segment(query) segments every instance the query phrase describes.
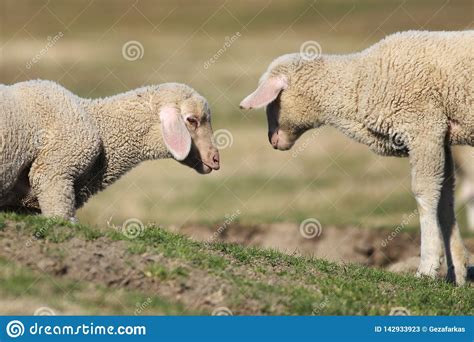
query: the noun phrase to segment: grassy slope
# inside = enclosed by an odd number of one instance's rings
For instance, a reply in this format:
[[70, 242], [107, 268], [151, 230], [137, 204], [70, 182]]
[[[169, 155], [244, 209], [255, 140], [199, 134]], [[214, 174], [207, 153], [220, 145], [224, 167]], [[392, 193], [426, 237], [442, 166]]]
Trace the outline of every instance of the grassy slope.
[[[414, 315], [441, 314], [474, 314], [474, 299], [472, 287], [456, 288], [439, 280], [417, 279], [411, 276], [394, 274], [380, 270], [354, 265], [341, 266], [322, 260], [291, 256], [272, 251], [219, 243], [205, 244], [196, 242], [156, 227], [147, 227], [141, 236], [135, 239], [129, 239], [116, 230], [103, 231], [83, 225], [73, 226], [66, 223], [48, 221], [39, 217], [27, 217], [1, 214], [0, 221], [1, 230], [14, 229], [26, 237], [39, 232], [42, 239], [33, 243], [47, 243], [49, 247], [60, 246], [73, 238], [90, 241], [105, 237], [111, 246], [124, 240], [128, 255], [158, 255], [172, 261], [172, 267], [158, 263], [148, 265], [145, 272], [148, 277], [155, 278], [161, 285], [178, 280], [185, 287], [196, 287], [201, 279], [192, 279], [197, 272], [210, 284], [222, 284], [224, 289], [217, 306], [226, 306], [235, 314], [288, 314], [307, 315], [388, 314], [393, 307], [405, 307]], [[210, 313], [213, 306], [196, 304], [191, 306], [160, 290], [151, 293], [144, 290], [112, 288], [107, 290], [104, 285], [79, 282], [79, 286], [75, 286], [70, 298], [78, 307], [104, 307], [101, 312], [134, 314], [134, 303], [140, 303], [151, 297], [152, 304], [142, 314], [179, 314]], [[39, 278], [37, 273], [27, 269], [5, 272], [12, 264], [3, 260], [0, 287], [1, 298], [16, 298], [29, 295], [55, 298], [55, 293], [45, 285], [51, 278], [43, 273]], [[106, 300], [100, 301], [100, 293], [117, 293], [121, 306]], [[91, 286], [95, 287], [97, 296], [84, 299], [83, 292]], [[71, 280], [66, 277], [55, 276], [56, 281], [65, 286], [71, 286]]]

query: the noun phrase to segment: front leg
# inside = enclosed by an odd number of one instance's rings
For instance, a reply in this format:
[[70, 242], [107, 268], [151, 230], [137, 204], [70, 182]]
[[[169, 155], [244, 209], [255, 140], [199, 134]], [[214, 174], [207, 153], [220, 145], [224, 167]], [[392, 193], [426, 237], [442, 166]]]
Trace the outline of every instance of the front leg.
[[444, 137], [440, 136], [434, 136], [430, 137], [418, 137], [411, 142], [409, 158], [412, 170], [412, 190], [417, 202], [420, 217], [421, 239], [421, 258], [417, 274], [418, 276], [423, 275], [434, 277], [438, 274], [443, 254], [443, 243], [440, 224], [437, 214], [441, 196], [441, 190], [443, 182], [445, 161], [444, 144]]
[[[94, 146], [77, 147], [77, 144], [70, 143], [64, 146], [61, 150], [45, 149], [36, 159], [33, 163], [29, 174], [30, 182], [34, 195], [37, 199], [41, 212], [44, 216], [61, 218], [76, 223], [77, 221], [75, 217], [78, 197], [76, 185], [78, 179], [85, 176], [85, 172], [90, 169], [95, 157], [93, 150]], [[77, 154], [73, 152], [79, 150]]]
[[59, 172], [48, 165], [43, 165], [43, 168], [36, 167], [32, 167], [32, 172], [30, 172], [30, 179], [33, 191], [37, 197], [41, 212], [44, 216], [60, 218], [73, 221], [75, 218], [75, 197], [72, 177], [66, 173]]

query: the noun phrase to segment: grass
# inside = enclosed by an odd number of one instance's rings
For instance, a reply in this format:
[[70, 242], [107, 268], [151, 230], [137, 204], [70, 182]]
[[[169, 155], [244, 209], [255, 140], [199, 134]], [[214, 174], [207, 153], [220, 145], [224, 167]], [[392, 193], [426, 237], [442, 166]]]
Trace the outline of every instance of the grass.
[[[0, 258], [0, 272], [2, 280], [0, 284], [0, 292], [2, 296], [0, 314], [18, 314], [33, 315], [38, 308], [47, 307], [57, 314], [79, 315], [81, 314], [96, 315], [115, 314], [132, 315], [145, 314], [152, 311], [156, 314], [162, 314], [171, 315], [176, 314], [199, 313], [195, 311], [187, 311], [178, 303], [171, 303], [159, 296], [124, 290], [107, 288], [100, 284], [95, 284], [64, 279], [36, 272], [12, 262], [4, 258]], [[140, 312], [136, 309], [145, 302], [147, 310]]]
[[[163, 262], [144, 269], [145, 276], [177, 287], [204, 276], [214, 284], [222, 284], [226, 302], [235, 312], [299, 314], [387, 314], [392, 306], [405, 306], [416, 314], [473, 313], [468, 289], [455, 289], [439, 281], [419, 280], [353, 265], [338, 266], [319, 260], [291, 257], [267, 250], [247, 249], [233, 245], [201, 244], [154, 227], [172, 228], [198, 223], [222, 225], [226, 218], [239, 211], [235, 220], [244, 223], [296, 222], [315, 217], [324, 225], [395, 229], [416, 207], [410, 188], [408, 160], [378, 157], [334, 130], [326, 128], [316, 135], [306, 133], [289, 153], [277, 152], [268, 144], [264, 111], [248, 113], [238, 109], [238, 102], [256, 87], [258, 78], [271, 60], [284, 53], [298, 51], [303, 42], [316, 39], [324, 53], [346, 53], [363, 49], [390, 33], [406, 29], [455, 30], [472, 28], [472, 0], [461, 0], [447, 4], [445, 0], [427, 1], [328, 0], [266, 1], [202, 1], [197, 4], [163, 0], [158, 7], [154, 1], [74, 1], [67, 4], [58, 0], [7, 0], [0, 3], [0, 83], [7, 84], [37, 78], [55, 80], [82, 97], [107, 96], [144, 85], [172, 81], [190, 84], [209, 100], [213, 113], [213, 127], [230, 131], [234, 143], [221, 149], [222, 169], [205, 177], [171, 160], [143, 163], [107, 189], [94, 197], [77, 213], [84, 227], [29, 217], [0, 216], [0, 235], [13, 228], [30, 243], [47, 243], [47, 250], [66, 259], [69, 251], [60, 248], [78, 236], [89, 242], [106, 239], [113, 245], [121, 243], [131, 259], [150, 253], [166, 258]], [[19, 302], [23, 296], [30, 302], [40, 304], [44, 297], [64, 305], [64, 312], [134, 312], [136, 302], [143, 303], [155, 293], [134, 294], [135, 288], [116, 291], [104, 286], [93, 290], [97, 297], [70, 302], [60, 298], [48, 277], [23, 268], [19, 274], [0, 284], [0, 289]], [[183, 308], [175, 296], [162, 292], [164, 304], [149, 305], [148, 313], [193, 313], [193, 305]], [[136, 218], [150, 227], [139, 239], [129, 240], [112, 229], [131, 218]], [[129, 40], [138, 40], [144, 47], [143, 57], [133, 62], [123, 58], [122, 47]], [[207, 70], [203, 66], [223, 45], [227, 38], [238, 31], [243, 35]], [[29, 68], [25, 67], [59, 31], [65, 35]], [[465, 209], [458, 207], [458, 220], [465, 226]], [[69, 280], [53, 277], [56, 282], [67, 289]], [[417, 219], [407, 224], [406, 230], [418, 229]], [[39, 293], [29, 288], [34, 279], [38, 279]], [[198, 312], [211, 312], [211, 305], [204, 306]], [[77, 290], [78, 298], [85, 295], [86, 290]], [[158, 295], [152, 303], [163, 303]], [[16, 264], [4, 268], [12, 272]]]
[[[38, 242], [52, 248], [56, 245], [60, 246], [73, 237], [89, 241], [106, 238], [111, 246], [115, 242], [124, 243], [130, 254], [153, 255], [164, 257], [167, 265], [156, 263], [145, 269], [145, 276], [159, 280], [163, 286], [167, 283], [195, 284], [206, 280], [225, 285], [224, 303], [236, 314], [333, 315], [386, 315], [394, 307], [406, 307], [413, 315], [474, 315], [474, 300], [471, 287], [457, 288], [440, 280], [418, 279], [408, 275], [401, 275], [353, 264], [339, 265], [323, 260], [287, 255], [268, 249], [247, 248], [237, 245], [221, 243], [200, 243], [154, 226], [148, 226], [138, 238], [130, 239], [115, 230], [100, 230], [84, 225], [73, 225], [37, 217], [28, 217], [11, 214], [2, 214], [0, 219], [8, 225], [7, 229], [15, 228], [23, 236], [29, 236], [47, 226]], [[8, 277], [0, 285], [2, 296], [12, 297], [28, 295], [49, 298], [46, 293], [49, 289], [33, 288], [37, 292], [26, 291], [37, 279], [30, 274], [21, 272]], [[153, 312], [172, 313], [183, 307], [181, 312], [186, 314], [186, 303], [159, 291], [154, 294], [154, 303], [163, 303], [147, 310], [148, 314]], [[150, 297], [150, 293], [132, 291], [125, 286], [121, 291], [121, 300], [127, 303]], [[74, 292], [81, 294], [81, 286], [91, 286], [86, 282], [80, 286], [72, 286], [68, 278], [54, 277], [65, 288], [71, 285]], [[210, 313], [209, 307], [198, 305], [198, 312]], [[132, 259], [127, 258], [130, 267], [134, 267]], [[123, 307], [116, 312], [127, 313]], [[40, 279], [48, 279], [43, 274]]]

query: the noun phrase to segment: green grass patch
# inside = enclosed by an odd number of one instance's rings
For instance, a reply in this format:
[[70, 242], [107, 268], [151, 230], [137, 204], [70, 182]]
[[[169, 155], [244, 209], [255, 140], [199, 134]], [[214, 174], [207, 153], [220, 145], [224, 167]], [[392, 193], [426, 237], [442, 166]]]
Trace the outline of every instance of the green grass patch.
[[[419, 279], [409, 275], [402, 275], [354, 264], [340, 265], [321, 259], [288, 255], [269, 249], [249, 248], [234, 244], [220, 243], [201, 243], [154, 226], [148, 226], [139, 237], [131, 240], [117, 230], [101, 231], [96, 228], [50, 220], [40, 217], [27, 217], [1, 213], [0, 218], [5, 222], [14, 221], [17, 229], [35, 234], [39, 227], [49, 226], [42, 231], [41, 239], [60, 245], [69, 238], [78, 237], [87, 240], [101, 236], [114, 241], [123, 241], [127, 250], [132, 254], [145, 252], [159, 255], [171, 262], [164, 265], [158, 262], [147, 268], [145, 274], [160, 281], [177, 280], [181, 282], [200, 282], [192, 277], [193, 269], [209, 276], [213, 283], [226, 284], [226, 301], [236, 313], [319, 315], [386, 315], [394, 307], [406, 307], [413, 315], [474, 315], [474, 300], [472, 284], [465, 287], [455, 287], [442, 280]], [[34, 279], [26, 273], [7, 277], [0, 287], [12, 295], [20, 296]], [[30, 296], [42, 296], [36, 287], [26, 292]], [[174, 308], [173, 299], [165, 298]]]

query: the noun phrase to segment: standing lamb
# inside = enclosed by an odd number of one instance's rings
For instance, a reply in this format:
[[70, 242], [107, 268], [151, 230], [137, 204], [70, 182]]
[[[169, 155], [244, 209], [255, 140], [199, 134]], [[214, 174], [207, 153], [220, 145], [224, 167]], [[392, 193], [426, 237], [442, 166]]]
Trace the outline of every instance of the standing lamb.
[[468, 254], [465, 248], [454, 216], [453, 199], [454, 174], [451, 150], [451, 145], [474, 145], [474, 31], [454, 32], [431, 32], [410, 31], [391, 35], [364, 51], [348, 55], [324, 55], [311, 59], [303, 54], [292, 54], [281, 56], [271, 63], [266, 73], [262, 76], [258, 88], [241, 102], [241, 108], [248, 109], [266, 107], [269, 130], [269, 140], [275, 149], [288, 150], [305, 131], [326, 124], [334, 126], [353, 139], [368, 146], [373, 151], [381, 155], [409, 157], [412, 170], [412, 189], [419, 207], [421, 232], [421, 259], [417, 274], [434, 277], [438, 273], [443, 255], [443, 244], [449, 271], [448, 277], [460, 285], [465, 283], [467, 272]]
[[145, 87], [103, 99], [85, 99], [78, 97], [54, 82], [37, 80], [19, 83], [9, 86], [0, 84], [0, 209], [27, 212], [39, 212], [47, 216], [75, 220], [75, 213], [91, 196], [111, 184], [128, 171], [143, 161], [171, 157], [201, 173], [208, 173], [219, 168], [219, 153], [213, 142], [210, 113], [207, 101], [193, 89], [183, 84], [171, 83]]

